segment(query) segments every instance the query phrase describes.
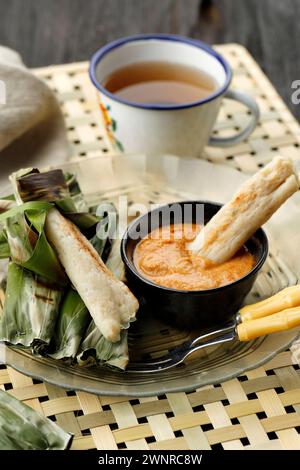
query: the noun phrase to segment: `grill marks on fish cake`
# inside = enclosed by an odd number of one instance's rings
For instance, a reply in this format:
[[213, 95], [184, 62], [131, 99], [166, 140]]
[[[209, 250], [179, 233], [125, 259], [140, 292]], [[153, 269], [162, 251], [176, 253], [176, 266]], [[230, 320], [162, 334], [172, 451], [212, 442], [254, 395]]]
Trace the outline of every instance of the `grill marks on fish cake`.
[[[64, 222], [67, 225], [71, 235], [74, 237], [74, 240], [77, 240], [78, 244], [82, 245], [82, 248], [88, 252], [89, 256], [91, 256], [101, 271], [105, 272], [109, 276], [113, 277], [112, 273], [109, 271], [95, 250], [85, 237], [83, 237], [81, 233], [74, 224], [69, 221], [66, 218]], [[61, 226], [62, 231], [63, 230], [63, 226]]]

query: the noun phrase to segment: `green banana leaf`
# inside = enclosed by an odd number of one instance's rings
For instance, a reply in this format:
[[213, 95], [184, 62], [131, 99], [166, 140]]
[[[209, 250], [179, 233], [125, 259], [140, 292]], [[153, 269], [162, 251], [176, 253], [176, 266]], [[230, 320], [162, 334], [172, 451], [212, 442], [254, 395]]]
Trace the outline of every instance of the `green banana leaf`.
[[76, 175], [69, 173], [64, 173], [64, 177], [70, 193], [71, 197], [76, 208], [77, 212], [88, 212], [88, 207], [76, 177]]
[[104, 238], [104, 233], [108, 237], [109, 243], [109, 251], [108, 248], [108, 243], [105, 248], [105, 252], [102, 254], [102, 258], [109, 270], [112, 271], [117, 278], [123, 281], [125, 278], [125, 273], [124, 266], [120, 254], [120, 247], [121, 241], [118, 232], [118, 225], [119, 223], [117, 210], [113, 203], [105, 202], [92, 209], [101, 217], [101, 220], [97, 227], [96, 237], [101, 240]]
[[125, 370], [129, 362], [128, 343], [128, 333], [126, 329], [121, 332], [121, 338], [119, 342], [115, 343], [111, 343], [104, 338], [92, 320], [86, 332], [85, 337], [80, 347], [80, 350], [77, 358], [79, 365], [86, 366], [97, 364], [101, 364]]
[[123, 282], [126, 280], [125, 271], [125, 267], [120, 255], [121, 244], [121, 240], [119, 239], [115, 239], [112, 243], [110, 252], [107, 259], [106, 264], [106, 265], [110, 271], [114, 273], [115, 277], [116, 277]]
[[[59, 284], [56, 271], [47, 264], [49, 259], [53, 262], [57, 259], [54, 252], [54, 259], [45, 254], [48, 243], [44, 233], [44, 226], [47, 212], [54, 204], [86, 234], [90, 233], [89, 239], [104, 261], [109, 258], [111, 245], [108, 230], [109, 218], [95, 216], [94, 212], [86, 212], [86, 206], [76, 178], [72, 175], [65, 175], [59, 170], [43, 173], [33, 169], [27, 169], [13, 174], [11, 178], [14, 188], [16, 202], [20, 205], [6, 212], [2, 217], [6, 224], [3, 240], [3, 254], [5, 243], [5, 236], [9, 244], [10, 255], [14, 263], [10, 264], [7, 286], [7, 293], [12, 293], [5, 302], [0, 340], [32, 347], [35, 352], [46, 354], [57, 359], [78, 359], [81, 364], [104, 363], [124, 370], [128, 362], [127, 331], [123, 332], [119, 343], [114, 344], [105, 340], [95, 325], [78, 293], [70, 287], [65, 287], [65, 297], [59, 309], [63, 289], [55, 287], [54, 293], [48, 285], [56, 307], [47, 311], [45, 304], [29, 301], [37, 286], [41, 275], [45, 278], [54, 272], [54, 281]], [[37, 309], [45, 310], [45, 331], [39, 334], [37, 329], [41, 324], [41, 316], [37, 316], [36, 328], [34, 329], [32, 313]], [[113, 261], [112, 267], [121, 265]], [[12, 285], [17, 286], [13, 291]], [[48, 298], [44, 293], [43, 298]]]
[[[104, 338], [95, 324], [93, 320], [91, 320], [82, 342], [80, 348], [77, 358], [79, 365], [86, 366], [97, 364], [103, 364], [123, 370], [125, 370], [129, 361], [128, 344], [128, 334], [127, 330], [122, 330], [120, 342], [115, 343], [111, 343]], [[115, 252], [111, 260], [111, 264], [110, 268], [114, 275], [118, 276], [121, 272], [120, 268], [120, 264], [117, 260], [117, 251], [119, 248], [118, 240], [115, 240], [111, 246], [115, 248]], [[101, 256], [108, 258], [106, 263], [107, 267], [110, 259], [111, 252], [106, 256], [105, 247], [102, 247], [102, 250], [98, 251]], [[95, 249], [97, 250], [100, 248], [94, 245]], [[107, 234], [107, 227], [104, 228]], [[118, 257], [121, 258], [118, 250]]]
[[58, 314], [63, 291], [62, 289], [49, 283], [44, 279], [16, 264], [11, 262], [8, 267], [8, 271], [6, 291], [4, 306], [0, 321], [0, 341], [32, 348], [35, 353], [42, 354], [50, 343], [52, 337], [54, 332], [55, 324]]
[[21, 202], [6, 211], [2, 213], [0, 213], [0, 223], [1, 223], [5, 222], [8, 218], [13, 217], [21, 213], [26, 213], [28, 210], [30, 214], [31, 212], [29, 211], [34, 211], [41, 212], [50, 210], [53, 206], [54, 205], [48, 202], [34, 201], [23, 203]]
[[108, 221], [104, 218], [95, 226], [96, 232], [89, 240], [90, 242], [101, 257], [104, 263], [106, 263], [110, 253], [112, 245], [112, 242], [109, 236], [108, 227]]
[[84, 303], [75, 289], [70, 288], [65, 297], [62, 303], [59, 314], [54, 334], [47, 354], [54, 359], [75, 359], [81, 342], [91, 318], [89, 313]]
[[[68, 285], [69, 281], [52, 247], [48, 242], [44, 232], [44, 227], [48, 210], [54, 206], [46, 201], [27, 201], [23, 204], [19, 194], [16, 190], [15, 197], [18, 204], [4, 213], [0, 214], [0, 222], [4, 224], [4, 228], [0, 235], [0, 256], [5, 258], [8, 254], [12, 262], [9, 266], [5, 302], [3, 313], [0, 323], [0, 340], [27, 347], [31, 347], [33, 351], [39, 354], [44, 354], [49, 345], [54, 332], [56, 320], [59, 313], [60, 302], [64, 291], [63, 287]], [[16, 187], [16, 180], [13, 185]]]
[[4, 230], [0, 231], [0, 259], [6, 259], [10, 257], [11, 255], [9, 245], [7, 239], [6, 234]]
[[1, 201], [10, 201], [15, 204], [15, 198], [14, 194], [9, 194], [9, 195], [2, 197]]
[[18, 400], [8, 393], [0, 389], [0, 421], [1, 425], [0, 440], [0, 450], [64, 450], [69, 448], [72, 440], [72, 436], [61, 429], [52, 421], [44, 417], [28, 406]]
[[[4, 256], [8, 251], [4, 241], [5, 237], [9, 246], [9, 251], [12, 261], [40, 276], [54, 283], [61, 285], [67, 285], [68, 279], [52, 247], [48, 242], [44, 232], [44, 228], [47, 212], [53, 206], [45, 202], [26, 202], [0, 215], [0, 222], [4, 222], [4, 235], [0, 240], [0, 257]], [[3, 249], [3, 256], [1, 255]]]
[[[0, 225], [0, 259], [6, 259], [10, 257], [10, 250], [5, 231], [4, 230], [3, 225], [4, 224]], [[0, 199], [0, 214], [7, 211], [8, 210], [14, 205], [13, 201], [6, 198], [2, 199]]]

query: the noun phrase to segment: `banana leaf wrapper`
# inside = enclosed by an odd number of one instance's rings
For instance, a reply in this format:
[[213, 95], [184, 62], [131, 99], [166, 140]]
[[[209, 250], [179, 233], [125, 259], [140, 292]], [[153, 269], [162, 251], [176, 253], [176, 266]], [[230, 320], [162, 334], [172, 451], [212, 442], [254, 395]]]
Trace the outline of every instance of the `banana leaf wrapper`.
[[[10, 257], [10, 250], [5, 231], [2, 223], [1, 225], [0, 223], [0, 260], [2, 259], [6, 259]], [[15, 205], [14, 197], [12, 196], [8, 196], [8, 197], [1, 199], [0, 200], [0, 214], [6, 212], [10, 209]]]
[[14, 263], [10, 263], [8, 267], [8, 272], [4, 305], [0, 320], [0, 340], [14, 345], [21, 345], [25, 347], [31, 347], [33, 351], [38, 354], [43, 354], [50, 343], [53, 334], [63, 292], [61, 288], [50, 283], [44, 279]]
[[5, 223], [4, 233], [0, 232], [0, 259], [9, 256], [13, 261], [37, 274], [61, 285], [66, 285], [69, 281], [52, 247], [48, 242], [44, 232], [44, 226], [48, 210], [52, 207], [52, 200], [58, 206], [60, 210], [74, 222], [83, 231], [94, 230], [100, 218], [87, 212], [79, 213], [73, 198], [77, 199], [77, 203], [83, 208], [83, 201], [78, 184], [74, 178], [68, 177], [73, 194], [71, 194], [63, 172], [59, 169], [44, 173], [40, 173], [35, 169], [26, 169], [12, 174], [10, 178], [14, 188], [15, 199], [18, 206], [0, 215], [0, 221]]
[[[106, 340], [102, 335], [92, 319], [84, 303], [76, 291], [70, 290], [67, 294], [63, 302], [50, 349], [55, 350], [47, 354], [54, 359], [77, 359], [79, 364], [83, 366], [88, 366], [101, 364], [125, 370], [129, 360], [127, 338], [127, 331], [124, 330], [121, 335], [121, 340], [117, 343], [112, 343]], [[82, 338], [85, 333], [85, 337], [82, 343]]]
[[47, 354], [54, 359], [62, 359], [66, 360], [71, 359], [75, 359], [81, 342], [91, 318], [89, 313], [84, 303], [77, 292], [70, 287], [62, 303], [60, 310], [53, 337]]
[[[125, 369], [128, 361], [127, 331], [124, 331], [119, 342], [114, 344], [109, 342], [103, 337], [91, 318], [88, 311], [77, 292], [70, 288], [67, 293], [61, 307], [52, 341], [47, 354], [56, 359], [74, 359], [76, 355], [80, 364], [88, 365], [96, 363], [104, 363], [113, 367]], [[36, 171], [24, 170], [12, 176], [12, 181], [15, 188], [15, 196], [17, 201], [29, 204], [32, 199], [44, 202], [55, 202], [59, 209], [77, 225], [84, 232], [92, 229], [94, 234], [90, 241], [105, 261], [109, 256], [111, 244], [108, 235], [108, 219], [98, 217], [91, 213], [83, 212], [78, 214], [77, 210], [86, 210], [85, 203], [76, 178], [72, 175], [64, 175], [60, 170], [40, 174]], [[78, 349], [86, 328], [87, 330], [78, 355]]]
[[113, 272], [116, 277], [123, 282], [126, 282], [125, 267], [120, 255], [121, 244], [121, 240], [117, 239], [115, 239], [112, 243], [110, 252], [108, 256], [106, 261], [106, 265], [111, 272]]
[[89, 366], [97, 364], [102, 364], [123, 370], [125, 370], [129, 362], [128, 343], [128, 334], [127, 330], [122, 330], [120, 342], [115, 343], [111, 343], [104, 338], [95, 324], [92, 320], [86, 332], [86, 335], [80, 347], [80, 350], [77, 359], [80, 366]]
[[53, 422], [47, 418], [43, 417], [31, 408], [18, 400], [6, 392], [0, 389], [0, 421], [1, 425], [0, 440], [0, 450], [64, 450], [70, 447], [72, 436], [64, 431]]
[[[63, 302], [53, 338], [48, 355], [53, 358], [66, 360], [71, 359], [76, 359], [80, 346], [79, 363], [87, 366], [102, 363], [124, 369], [128, 362], [128, 358], [127, 335], [122, 336], [121, 341], [117, 344], [108, 342], [101, 334], [92, 319], [84, 303], [78, 293], [71, 288], [67, 294]], [[98, 228], [97, 234], [90, 241], [99, 254], [103, 258], [107, 257], [110, 246], [107, 227], [106, 222]], [[81, 346], [83, 336], [85, 339]]]
[[[104, 338], [95, 324], [93, 320], [91, 320], [80, 348], [77, 358], [78, 364], [82, 366], [89, 366], [97, 364], [102, 364], [123, 370], [125, 370], [129, 362], [128, 341], [128, 331], [124, 329], [121, 333], [121, 338], [119, 342], [115, 343], [111, 343]], [[119, 241], [115, 239], [110, 247], [111, 249], [110, 254], [105, 253], [105, 246], [99, 253], [103, 259], [105, 255], [107, 267], [110, 260], [110, 265], [109, 269], [117, 276], [122, 276], [122, 267], [119, 262], [120, 258], [119, 249]], [[118, 252], [119, 260], [117, 260], [117, 250]], [[103, 229], [105, 229], [107, 234], [107, 226]], [[112, 257], [111, 254], [114, 249]]]
[[0, 259], [5, 259], [10, 258], [11, 254], [5, 231], [4, 230], [0, 231]]
[[83, 233], [93, 228], [100, 220], [96, 215], [88, 212], [79, 186], [75, 176], [69, 174], [65, 175], [61, 170], [54, 170], [40, 173], [39, 170], [29, 168], [12, 174], [10, 179], [14, 188], [16, 200], [19, 202], [37, 201], [54, 202], [58, 209], [68, 218], [79, 227]]
[[83, 213], [88, 212], [88, 207], [76, 177], [76, 175], [69, 173], [64, 173], [65, 182], [66, 182], [70, 195], [72, 199], [77, 212], [82, 212]]
[[48, 242], [44, 233], [44, 228], [47, 212], [53, 205], [46, 202], [38, 202], [34, 201], [15, 206], [4, 213], [0, 214], [0, 223], [4, 223], [4, 227], [0, 234], [0, 258], [9, 257], [13, 261], [9, 264], [4, 306], [0, 320], [0, 341], [31, 348], [36, 354], [44, 354], [52, 338], [64, 288], [69, 282], [67, 277], [54, 251]]
[[48, 242], [44, 232], [44, 226], [48, 210], [53, 206], [46, 202], [26, 202], [26, 203], [15, 207], [0, 215], [0, 223], [4, 222], [4, 228], [0, 235], [0, 258], [6, 257], [7, 253], [12, 261], [53, 283], [60, 285], [67, 285], [68, 279], [52, 247]]
[[[101, 364], [125, 370], [129, 360], [128, 352], [127, 331], [122, 331], [121, 340], [117, 343], [112, 343], [106, 340], [102, 335], [92, 319], [84, 303], [77, 292], [71, 289], [68, 293], [63, 303], [59, 316], [52, 346], [54, 352], [50, 352], [49, 356], [56, 359], [73, 359], [77, 358], [78, 363], [83, 366], [88, 366]], [[98, 224], [97, 233], [90, 241], [104, 261], [109, 258], [111, 245], [109, 237], [108, 222], [104, 217], [102, 223]], [[113, 265], [119, 269], [119, 262]], [[116, 250], [120, 247], [116, 246]]]

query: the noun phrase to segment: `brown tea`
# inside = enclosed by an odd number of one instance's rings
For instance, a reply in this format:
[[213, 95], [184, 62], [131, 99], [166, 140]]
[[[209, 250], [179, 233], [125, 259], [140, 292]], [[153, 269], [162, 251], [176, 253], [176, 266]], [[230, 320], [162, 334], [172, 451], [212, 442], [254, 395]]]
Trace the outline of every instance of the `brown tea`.
[[175, 105], [188, 103], [200, 100], [205, 98], [212, 94], [217, 88], [217, 84], [211, 76], [200, 70], [195, 67], [191, 67], [179, 64], [159, 61], [148, 61], [131, 64], [117, 70], [105, 79], [102, 84], [108, 91], [114, 94], [118, 97], [132, 102], [168, 105]]

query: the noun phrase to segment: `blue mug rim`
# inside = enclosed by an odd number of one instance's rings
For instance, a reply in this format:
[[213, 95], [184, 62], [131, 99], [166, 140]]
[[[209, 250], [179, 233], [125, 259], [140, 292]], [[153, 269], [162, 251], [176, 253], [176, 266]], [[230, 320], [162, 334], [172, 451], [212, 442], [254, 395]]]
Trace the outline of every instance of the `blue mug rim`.
[[[89, 75], [92, 82], [99, 91], [111, 99], [125, 105], [142, 109], [153, 110], [177, 110], [195, 107], [209, 102], [224, 94], [224, 93], [229, 87], [232, 77], [232, 72], [228, 63], [220, 54], [207, 44], [201, 41], [178, 35], [162, 34], [140, 34], [121, 38], [107, 44], [96, 51], [91, 59], [89, 69]], [[213, 93], [204, 99], [178, 105], [170, 105], [147, 103], [140, 103], [120, 98], [110, 92], [102, 86], [97, 79], [96, 74], [96, 69], [98, 64], [104, 56], [113, 50], [130, 42], [140, 41], [138, 40], [161, 40], [185, 43], [203, 50], [211, 55], [219, 61], [225, 71], [226, 77], [225, 83]]]

